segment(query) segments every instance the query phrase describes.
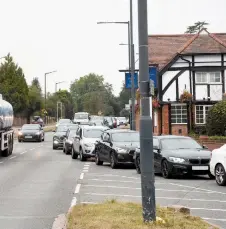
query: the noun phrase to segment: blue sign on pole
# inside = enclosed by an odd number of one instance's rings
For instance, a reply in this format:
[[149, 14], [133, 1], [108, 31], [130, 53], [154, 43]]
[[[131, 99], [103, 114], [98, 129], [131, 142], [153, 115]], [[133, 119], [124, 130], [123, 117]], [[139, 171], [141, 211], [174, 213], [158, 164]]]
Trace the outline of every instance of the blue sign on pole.
[[[131, 89], [131, 73], [125, 73], [125, 88], [127, 89]], [[138, 87], [138, 73], [134, 73], [134, 88], [137, 89]]]
[[149, 75], [151, 80], [153, 80], [155, 89], [157, 86], [157, 68], [153, 66], [152, 66], [150, 67], [149, 68]]

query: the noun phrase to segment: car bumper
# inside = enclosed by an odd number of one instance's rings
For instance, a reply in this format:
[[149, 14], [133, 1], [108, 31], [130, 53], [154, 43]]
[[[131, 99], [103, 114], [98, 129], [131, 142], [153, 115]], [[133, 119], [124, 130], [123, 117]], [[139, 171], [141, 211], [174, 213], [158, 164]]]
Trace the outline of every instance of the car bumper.
[[95, 146], [91, 147], [88, 147], [83, 150], [83, 153], [84, 157], [88, 158], [92, 158], [95, 157]]
[[18, 140], [21, 141], [25, 141], [30, 142], [35, 141], [39, 141], [41, 137], [40, 135], [35, 135], [33, 136], [29, 136], [29, 138], [26, 136], [18, 136]]
[[214, 165], [210, 163], [210, 172], [214, 177], [215, 175], [215, 165]]
[[181, 175], [186, 174], [201, 175], [205, 175], [209, 174], [210, 170], [210, 168], [209, 164], [198, 165], [196, 164], [182, 164], [170, 162], [168, 160], [169, 169], [172, 174]]
[[133, 163], [132, 164], [134, 163], [133, 155], [131, 154], [127, 154], [129, 153], [124, 154], [120, 153], [120, 155], [118, 152], [117, 157], [117, 163], [119, 163], [126, 164], [124, 163], [129, 164]]
[[53, 146], [57, 148], [63, 148], [63, 141], [57, 140], [53, 140]]

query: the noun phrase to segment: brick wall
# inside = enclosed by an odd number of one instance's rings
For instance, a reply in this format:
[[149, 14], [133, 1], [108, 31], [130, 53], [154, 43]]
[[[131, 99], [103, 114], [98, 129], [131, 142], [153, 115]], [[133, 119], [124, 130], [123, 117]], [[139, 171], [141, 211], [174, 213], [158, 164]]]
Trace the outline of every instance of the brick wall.
[[162, 134], [166, 134], [165, 135], [169, 134], [169, 105], [163, 105], [162, 110]]
[[137, 111], [135, 115], [136, 125], [136, 131], [139, 131], [140, 121], [140, 113], [138, 112]]
[[182, 125], [178, 124], [172, 124], [171, 129], [172, 127], [172, 135], [177, 135], [186, 136], [188, 133], [187, 125], [185, 124], [180, 124]]

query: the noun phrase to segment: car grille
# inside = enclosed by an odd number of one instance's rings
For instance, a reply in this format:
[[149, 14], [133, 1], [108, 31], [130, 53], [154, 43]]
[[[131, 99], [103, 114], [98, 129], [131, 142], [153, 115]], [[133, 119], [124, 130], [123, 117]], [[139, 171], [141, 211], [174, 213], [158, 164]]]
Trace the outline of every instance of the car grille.
[[211, 159], [189, 159], [189, 162], [192, 164], [198, 164], [196, 165], [203, 164], [209, 164], [210, 160]]

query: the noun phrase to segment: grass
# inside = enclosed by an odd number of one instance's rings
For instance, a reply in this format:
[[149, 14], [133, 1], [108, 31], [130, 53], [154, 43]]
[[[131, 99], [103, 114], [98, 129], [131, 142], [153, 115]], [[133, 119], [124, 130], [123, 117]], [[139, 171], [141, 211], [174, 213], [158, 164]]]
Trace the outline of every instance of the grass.
[[43, 128], [45, 132], [53, 132], [51, 131], [55, 130], [55, 126], [54, 125], [52, 126], [46, 126]]
[[119, 202], [112, 200], [113, 201], [108, 201], [101, 204], [86, 204], [78, 205], [73, 208], [71, 212], [68, 216], [68, 222], [67, 229], [164, 229], [213, 229], [214, 227], [210, 226], [200, 218], [181, 213], [171, 208], [163, 208], [157, 207], [157, 216], [163, 220], [158, 220], [154, 223], [144, 223], [142, 217], [142, 209], [140, 204], [133, 203]]
[[209, 139], [212, 140], [226, 140], [226, 136], [209, 136]]

